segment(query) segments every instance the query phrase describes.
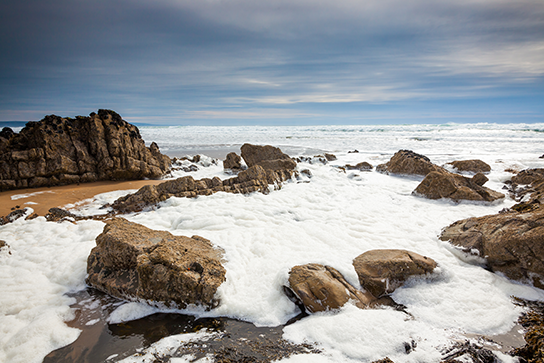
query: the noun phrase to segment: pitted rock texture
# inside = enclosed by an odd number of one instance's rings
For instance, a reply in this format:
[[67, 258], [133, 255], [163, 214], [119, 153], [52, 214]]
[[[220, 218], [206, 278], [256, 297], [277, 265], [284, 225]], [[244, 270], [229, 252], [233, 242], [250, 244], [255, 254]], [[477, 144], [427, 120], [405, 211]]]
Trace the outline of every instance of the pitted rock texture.
[[230, 153], [226, 155], [226, 159], [223, 161], [223, 165], [224, 169], [227, 169], [235, 172], [238, 171], [242, 170], [241, 157], [232, 151], [231, 153]]
[[376, 297], [380, 297], [391, 293], [397, 288], [403, 285], [406, 280], [412, 276], [423, 275], [433, 272], [437, 265], [434, 260], [411, 251], [394, 249], [378, 249], [368, 251], [360, 255], [353, 260], [353, 265], [358, 276], [361, 286], [367, 291]]
[[126, 122], [114, 111], [101, 109], [87, 117], [78, 116], [74, 119], [51, 115], [38, 122], [28, 122], [21, 132], [16, 134], [5, 128], [0, 134], [0, 190], [61, 185], [102, 180], [127, 180], [162, 177], [170, 166], [170, 158], [161, 154], [157, 145], [153, 142], [150, 147], [146, 147], [137, 127]]
[[444, 229], [440, 237], [441, 240], [448, 241], [454, 246], [471, 255], [475, 255], [485, 259], [488, 268], [493, 271], [502, 273], [510, 279], [517, 280], [524, 282], [530, 281], [537, 287], [544, 288], [544, 206], [524, 212], [513, 210], [508, 212], [457, 221]]
[[156, 231], [121, 218], [114, 218], [108, 221], [103, 231], [96, 239], [97, 246], [91, 250], [87, 263], [87, 283], [93, 287], [118, 298], [133, 300], [144, 300], [161, 305], [185, 308], [189, 305], [204, 306], [207, 310], [216, 307], [219, 302], [215, 297], [216, 290], [225, 280], [226, 269], [221, 265], [222, 251], [215, 248], [210, 241], [198, 236], [189, 237], [175, 236], [165, 231]]
[[376, 166], [376, 170], [379, 172], [388, 174], [417, 175], [424, 176], [433, 171], [444, 171], [443, 168], [434, 164], [425, 156], [414, 152], [410, 150], [401, 150], [396, 153], [393, 156], [387, 163]]

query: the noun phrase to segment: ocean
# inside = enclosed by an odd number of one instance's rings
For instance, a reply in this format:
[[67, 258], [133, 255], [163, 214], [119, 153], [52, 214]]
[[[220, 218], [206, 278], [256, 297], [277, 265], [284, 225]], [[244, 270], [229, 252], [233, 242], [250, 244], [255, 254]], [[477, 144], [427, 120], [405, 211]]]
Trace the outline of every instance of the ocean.
[[[432, 258], [439, 264], [433, 275], [413, 279], [391, 295], [395, 301], [406, 306], [408, 314], [389, 308], [360, 310], [349, 303], [339, 311], [314, 314], [283, 327], [283, 338], [294, 343], [311, 343], [320, 349], [321, 353], [295, 355], [280, 362], [369, 362], [387, 357], [396, 362], [440, 362], [443, 351], [454, 342], [485, 336], [491, 338], [517, 333], [516, 320], [523, 309], [513, 303], [512, 296], [544, 301], [544, 291], [490, 272], [481, 267], [481, 261], [467, 258], [437, 237], [443, 228], [460, 219], [496, 213], [516, 203], [510, 198], [489, 203], [431, 200], [411, 195], [422, 178], [386, 175], [371, 171], [343, 171], [337, 167], [366, 161], [375, 166], [388, 161], [397, 150], [407, 149], [426, 156], [439, 165], [456, 160], [481, 159], [492, 167], [486, 186], [500, 192], [514, 170], [544, 167], [544, 124], [485, 124], [346, 126], [241, 126], [201, 127], [197, 126], [141, 127], [140, 132], [146, 143], [156, 142], [163, 153], [173, 157], [200, 154], [206, 155], [195, 172], [173, 171], [171, 178], [191, 174], [195, 179], [214, 176], [230, 178], [223, 170], [221, 161], [228, 152], [237, 151], [243, 143], [274, 145], [293, 157], [333, 153], [338, 159], [325, 164], [316, 161], [299, 163], [298, 170], [308, 169], [312, 174], [284, 184], [281, 189], [262, 194], [241, 195], [222, 193], [190, 199], [172, 198], [160, 204], [160, 208], [124, 216], [129, 220], [177, 235], [205, 237], [225, 251], [226, 280], [217, 291], [220, 306], [209, 313], [197, 308], [165, 311], [201, 317], [226, 317], [253, 323], [258, 327], [282, 326], [301, 312], [282, 292], [291, 267], [312, 262], [328, 265], [340, 271], [351, 284], [360, 287], [351, 261], [370, 249], [407, 249]], [[51, 223], [40, 217], [29, 221], [21, 219], [0, 228], [0, 236], [11, 248], [0, 250], [0, 362], [41, 362], [49, 352], [72, 343], [81, 331], [67, 325], [80, 311], [107, 311], [106, 318], [111, 325], [134, 320], [161, 311], [142, 303], [117, 301], [106, 308], [98, 300], [78, 301], [73, 296], [85, 289], [86, 259], [104, 225], [101, 221]], [[152, 353], [171, 350], [183, 340], [203, 339], [213, 333], [202, 331], [166, 338], [135, 355], [113, 354], [108, 361], [151, 362]], [[132, 191], [117, 191], [100, 195], [87, 203], [73, 207], [81, 214], [103, 213], [102, 205]], [[493, 348], [502, 362], [516, 362], [497, 347]], [[414, 342], [415, 347], [407, 354], [405, 342]], [[191, 357], [178, 357], [171, 362], [189, 362]], [[86, 325], [98, 324], [90, 313]]]

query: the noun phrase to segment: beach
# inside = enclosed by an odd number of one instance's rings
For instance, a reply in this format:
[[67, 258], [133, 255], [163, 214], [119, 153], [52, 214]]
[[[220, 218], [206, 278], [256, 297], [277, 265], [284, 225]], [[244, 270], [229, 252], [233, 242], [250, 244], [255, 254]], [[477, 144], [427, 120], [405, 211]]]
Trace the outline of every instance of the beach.
[[[344, 170], [340, 167], [365, 161], [375, 166], [388, 161], [397, 150], [412, 149], [429, 157], [432, 162], [441, 165], [454, 160], [481, 159], [491, 166], [487, 187], [500, 192], [513, 173], [509, 171], [543, 166], [541, 147], [544, 135], [537, 126], [475, 125], [372, 127], [223, 128], [182, 128], [178, 129], [142, 128], [142, 136], [148, 141], [163, 140], [184, 149], [181, 133], [204, 150], [242, 141], [279, 146], [293, 157], [307, 157], [296, 168], [310, 172], [270, 190], [267, 195], [258, 192], [245, 195], [220, 192], [194, 198], [171, 198], [141, 212], [121, 215], [132, 222], [180, 236], [202, 236], [224, 250], [226, 280], [216, 292], [221, 304], [208, 312], [195, 306], [184, 309], [161, 308], [143, 303], [113, 299], [108, 302], [91, 296], [77, 295], [88, 289], [85, 283], [87, 258], [104, 226], [100, 220], [48, 222], [42, 217], [27, 220], [21, 219], [0, 228], [0, 238], [7, 242], [9, 249], [2, 248], [0, 270], [2, 339], [0, 361], [21, 362], [40, 362], [51, 352], [69, 345], [80, 337], [91, 346], [96, 345], [97, 334], [111, 334], [125, 326], [130, 333], [131, 321], [152, 320], [153, 314], [180, 314], [198, 319], [230, 318], [259, 327], [281, 327], [282, 338], [293, 344], [310, 343], [322, 352], [291, 356], [283, 361], [368, 362], [389, 357], [395, 362], [439, 362], [445, 349], [456, 341], [478, 341], [520, 334], [515, 322], [523, 309], [512, 302], [512, 296], [544, 301], [544, 291], [530, 285], [513, 281], [484, 269], [477, 260], [468, 259], [437, 237], [443, 228], [460, 219], [494, 214], [517, 203], [509, 197], [493, 202], [453, 202], [445, 199], [431, 200], [411, 194], [422, 178], [382, 174], [375, 171]], [[409, 314], [389, 308], [361, 310], [350, 304], [337, 311], [313, 314], [292, 322], [302, 311], [282, 292], [291, 267], [308, 263], [318, 263], [334, 267], [354, 286], [361, 288], [351, 261], [367, 250], [392, 248], [410, 250], [435, 260], [439, 266], [432, 275], [414, 279], [390, 295], [396, 302], [405, 306]], [[143, 182], [111, 182], [0, 193], [5, 214], [17, 205], [42, 207], [40, 215], [53, 206], [68, 207], [75, 214], [86, 216], [107, 213], [101, 207], [147, 183]], [[163, 328], [165, 342], [140, 340], [129, 348], [120, 346], [107, 353], [111, 361], [139, 362], [149, 349], [164, 357], [182, 348], [184, 339], [211, 339], [214, 331], [200, 330], [189, 336]], [[181, 161], [169, 178], [192, 176], [195, 180], [217, 176], [223, 180], [234, 176], [223, 170], [221, 160], [203, 156], [199, 162]], [[314, 157], [315, 151], [333, 153], [338, 159], [325, 163]], [[491, 347], [502, 362], [511, 362], [512, 358], [500, 351], [510, 343]], [[417, 346], [407, 354], [404, 344], [413, 340]], [[12, 199], [16, 195], [26, 195], [44, 191], [28, 198]], [[197, 167], [185, 171], [192, 163]]]

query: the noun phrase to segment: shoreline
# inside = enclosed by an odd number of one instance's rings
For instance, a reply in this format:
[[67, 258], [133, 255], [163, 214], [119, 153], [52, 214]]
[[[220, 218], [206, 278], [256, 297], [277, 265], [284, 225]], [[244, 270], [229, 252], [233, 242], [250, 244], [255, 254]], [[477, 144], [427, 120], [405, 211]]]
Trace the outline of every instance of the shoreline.
[[60, 208], [70, 204], [74, 204], [81, 201], [92, 198], [99, 194], [121, 190], [125, 190], [138, 189], [146, 185], [156, 185], [166, 181], [161, 179], [159, 180], [143, 180], [121, 181], [104, 181], [49, 187], [18, 189], [0, 192], [0, 216], [6, 216], [15, 209], [32, 208], [37, 215], [41, 216], [45, 216], [48, 212], [50, 208], [56, 207]]

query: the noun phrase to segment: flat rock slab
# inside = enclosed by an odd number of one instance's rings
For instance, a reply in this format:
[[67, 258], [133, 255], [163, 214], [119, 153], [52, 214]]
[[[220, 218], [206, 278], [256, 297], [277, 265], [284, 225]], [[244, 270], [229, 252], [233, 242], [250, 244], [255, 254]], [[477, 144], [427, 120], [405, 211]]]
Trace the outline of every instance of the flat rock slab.
[[391, 293], [397, 288], [403, 285], [409, 277], [431, 273], [437, 265], [432, 259], [410, 251], [395, 249], [379, 249], [368, 251], [360, 255], [353, 260], [353, 265], [357, 273], [360, 283], [364, 289], [376, 297], [380, 297]]
[[214, 296], [218, 287], [225, 281], [226, 269], [221, 265], [222, 251], [215, 248], [210, 241], [198, 236], [189, 237], [173, 235], [165, 231], [156, 231], [122, 218], [115, 218], [107, 222], [103, 232], [96, 239], [97, 245], [91, 252], [88, 258], [87, 267], [88, 276], [86, 282], [91, 286], [118, 298], [133, 300], [144, 300], [162, 305], [185, 308], [189, 305], [198, 305], [210, 309], [216, 307], [219, 303]]

